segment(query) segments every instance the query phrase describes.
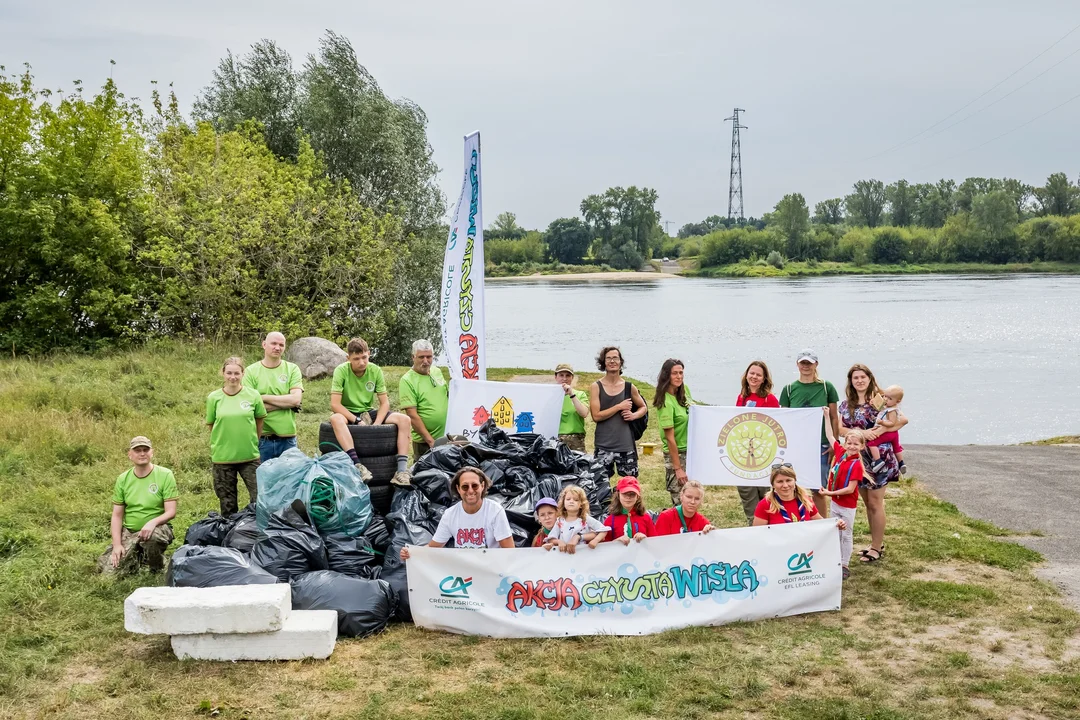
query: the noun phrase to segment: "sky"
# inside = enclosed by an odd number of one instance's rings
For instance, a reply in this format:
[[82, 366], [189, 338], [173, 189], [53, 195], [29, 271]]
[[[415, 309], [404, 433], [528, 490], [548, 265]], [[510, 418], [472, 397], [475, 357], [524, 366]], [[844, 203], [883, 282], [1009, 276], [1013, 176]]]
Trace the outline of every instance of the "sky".
[[1080, 5], [1068, 0], [909, 0], [899, 3], [817, 0], [810, 2], [551, 0], [532, 2], [505, 0], [292, 1], [0, 0], [0, 63], [12, 74], [29, 62], [39, 86], [70, 89], [75, 78], [96, 89], [111, 72], [124, 94], [148, 99], [152, 80], [173, 85], [186, 113], [228, 49], [240, 55], [261, 38], [274, 39], [300, 64], [328, 28], [350, 38], [360, 59], [389, 96], [413, 99], [429, 117], [429, 137], [447, 201], [456, 201], [462, 174], [462, 137], [473, 129], [482, 131], [484, 220], [508, 210], [527, 228], [543, 228], [554, 218], [577, 216], [582, 198], [614, 186], [648, 186], [659, 192], [658, 209], [673, 235], [681, 225], [727, 211], [732, 108], [743, 107], [742, 153], [746, 216], [767, 213], [786, 193], [801, 192], [809, 203], [844, 195], [858, 179], [925, 181], [973, 176], [1014, 177], [1040, 186], [1051, 172], [1065, 171], [1075, 182], [1080, 170], [1071, 162], [1080, 148]]

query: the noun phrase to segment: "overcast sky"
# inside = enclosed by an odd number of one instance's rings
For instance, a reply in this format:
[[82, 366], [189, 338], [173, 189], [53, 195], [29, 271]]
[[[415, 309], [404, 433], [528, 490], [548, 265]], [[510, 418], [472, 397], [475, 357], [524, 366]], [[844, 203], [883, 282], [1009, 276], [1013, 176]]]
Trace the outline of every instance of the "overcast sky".
[[0, 0], [0, 61], [11, 73], [29, 61], [40, 86], [69, 89], [74, 78], [98, 88], [110, 71], [127, 96], [149, 97], [150, 81], [172, 82], [186, 112], [228, 48], [240, 54], [261, 38], [271, 38], [291, 52], [298, 67], [328, 27], [351, 39], [361, 60], [391, 97], [409, 97], [425, 110], [444, 194], [453, 203], [460, 185], [463, 134], [479, 128], [483, 139], [485, 221], [508, 209], [528, 228], [543, 227], [555, 217], [577, 215], [581, 198], [616, 185], [653, 186], [659, 193], [659, 210], [672, 229], [712, 214], [726, 215], [732, 107], [744, 108], [743, 158], [746, 214], [760, 216], [788, 192], [803, 192], [809, 204], [846, 193], [858, 178], [933, 180], [942, 177], [1009, 176], [1040, 185], [1049, 173], [1063, 170], [1076, 181], [1080, 98], [993, 143], [975, 147], [1080, 94], [1080, 29], [988, 95], [924, 135], [931, 135], [996, 100], [1062, 61], [1030, 84], [957, 126], [917, 143], [880, 154], [959, 109], [1005, 78], [1080, 24], [1080, 4], [1067, 0], [908, 0], [904, 2], [669, 2], [630, 0], [462, 1], [294, 1]]

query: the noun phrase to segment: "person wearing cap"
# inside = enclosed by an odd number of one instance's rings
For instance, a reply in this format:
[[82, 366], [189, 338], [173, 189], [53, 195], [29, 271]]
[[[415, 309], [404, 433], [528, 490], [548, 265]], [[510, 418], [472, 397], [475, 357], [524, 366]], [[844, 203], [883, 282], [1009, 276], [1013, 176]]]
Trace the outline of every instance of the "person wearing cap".
[[98, 571], [108, 574], [133, 572], [145, 563], [153, 572], [164, 568], [164, 552], [175, 538], [169, 522], [176, 516], [178, 493], [174, 476], [171, 470], [153, 464], [153, 449], [151, 441], [146, 436], [136, 436], [129, 443], [128, 457], [134, 466], [118, 476], [114, 484], [112, 513], [110, 526], [111, 546], [98, 559]]
[[[551, 531], [558, 517], [558, 505], [555, 499], [548, 497], [544, 497], [537, 501], [534, 507], [534, 517], [541, 527], [533, 540], [532, 547], [543, 547], [545, 542]], [[550, 544], [546, 549], [550, 549]]]
[[631, 540], [639, 542], [656, 534], [653, 522], [644, 505], [640, 484], [636, 477], [624, 476], [617, 483], [616, 492], [612, 494], [608, 515], [603, 522], [611, 531], [605, 535], [603, 542], [616, 541], [628, 546]]
[[413, 366], [399, 380], [399, 402], [401, 409], [410, 419], [412, 428], [411, 435], [414, 462], [431, 450], [437, 439], [446, 435], [446, 421], [448, 409], [448, 386], [441, 368], [433, 365], [433, 345], [428, 339], [414, 341], [412, 348]]
[[555, 380], [563, 389], [566, 395], [563, 404], [559, 429], [559, 440], [563, 442], [572, 450], [582, 453], [586, 453], [585, 440], [585, 427], [584, 420], [589, 414], [589, 398], [588, 393], [574, 388], [575, 376], [572, 366], [566, 363], [561, 363], [555, 367]]
[[264, 358], [245, 369], [242, 385], [260, 393], [267, 414], [264, 418], [262, 432], [258, 442], [260, 464], [276, 458], [288, 449], [297, 447], [297, 432], [295, 415], [299, 411], [304, 390], [301, 372], [297, 365], [282, 359], [286, 344], [286, 337], [281, 332], [269, 332], [263, 340]]
[[[840, 435], [838, 408], [839, 395], [832, 383], [821, 379], [818, 374], [818, 358], [814, 350], [806, 349], [797, 355], [798, 380], [792, 382], [783, 388], [779, 399], [781, 407], [794, 408], [829, 407], [828, 417], [822, 420], [820, 459], [820, 486], [825, 487], [830, 467], [830, 458], [831, 446], [826, 435], [824, 423], [830, 422], [835, 437]], [[822, 517], [829, 517], [830, 500], [815, 490], [813, 494], [814, 504]]]

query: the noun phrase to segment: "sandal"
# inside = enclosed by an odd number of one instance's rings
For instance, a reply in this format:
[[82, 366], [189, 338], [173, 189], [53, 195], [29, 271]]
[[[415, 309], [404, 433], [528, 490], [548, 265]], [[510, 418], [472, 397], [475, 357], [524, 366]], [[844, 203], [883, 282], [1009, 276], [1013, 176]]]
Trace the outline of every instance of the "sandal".
[[879, 561], [883, 556], [883, 552], [872, 548], [871, 548], [862, 555], [860, 561], [864, 563], [871, 563]]
[[[869, 547], [859, 551], [860, 556], [864, 557], [874, 548]], [[879, 559], [884, 556], [885, 552], [885, 545], [883, 541], [881, 547], [878, 553]]]

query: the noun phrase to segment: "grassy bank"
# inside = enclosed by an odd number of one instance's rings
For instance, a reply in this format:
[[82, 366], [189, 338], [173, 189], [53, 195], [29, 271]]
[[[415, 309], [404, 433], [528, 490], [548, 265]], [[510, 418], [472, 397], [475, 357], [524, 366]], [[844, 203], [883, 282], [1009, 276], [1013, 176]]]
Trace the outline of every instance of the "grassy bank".
[[552, 275], [611, 272], [619, 272], [605, 264], [601, 265], [593, 264], [571, 265], [555, 262], [553, 263], [518, 263], [488, 264], [485, 269], [485, 277], [494, 278], [541, 275]]
[[[127, 466], [123, 441], [138, 433], [154, 439], [158, 463], [175, 469], [181, 494], [176, 536], [217, 504], [210, 483], [207, 433], [202, 422], [205, 394], [216, 386], [219, 362], [239, 348], [166, 344], [132, 353], [38, 361], [0, 361], [0, 499], [0, 717], [127, 718], [219, 717], [224, 718], [583, 718], [607, 717], [938, 718], [1075, 717], [1080, 710], [1080, 616], [1062, 605], [1055, 591], [1032, 574], [1039, 555], [1007, 540], [1008, 532], [964, 516], [911, 480], [890, 491], [888, 552], [876, 566], [854, 566], [841, 611], [715, 628], [694, 628], [651, 637], [513, 641], [451, 636], [398, 625], [374, 639], [341, 641], [330, 661], [269, 664], [177, 663], [165, 639], [129, 635], [123, 631], [122, 600], [135, 586], [161, 582], [148, 574], [116, 583], [92, 574], [93, 561], [108, 543], [109, 495], [114, 477]], [[329, 380], [309, 383], [299, 424], [302, 448], [314, 449], [318, 424], [328, 413]], [[734, 490], [709, 489], [705, 511], [721, 527], [743, 522]], [[662, 460], [643, 457], [642, 476], [649, 505], [664, 505]], [[494, 380], [536, 371], [508, 369], [489, 372]], [[867, 530], [860, 508], [856, 542], [865, 543]], [[403, 369], [386, 368], [391, 389]], [[658, 440], [654, 425], [644, 440]]]
[[1059, 436], [1047, 439], [1034, 441], [1021, 444], [1034, 445], [1061, 445], [1066, 444], [1071, 445], [1080, 444], [1080, 435], [1066, 435], [1064, 436]]
[[840, 275], [895, 275], [918, 274], [988, 274], [1051, 273], [1074, 274], [1080, 273], [1080, 264], [1074, 263], [1052, 262], [1016, 263], [1004, 264], [964, 263], [909, 264], [901, 265], [856, 264], [827, 261], [815, 262], [787, 262], [782, 269], [770, 265], [744, 261], [728, 265], [701, 268], [696, 266], [684, 269], [681, 274], [688, 277], [802, 277]]

